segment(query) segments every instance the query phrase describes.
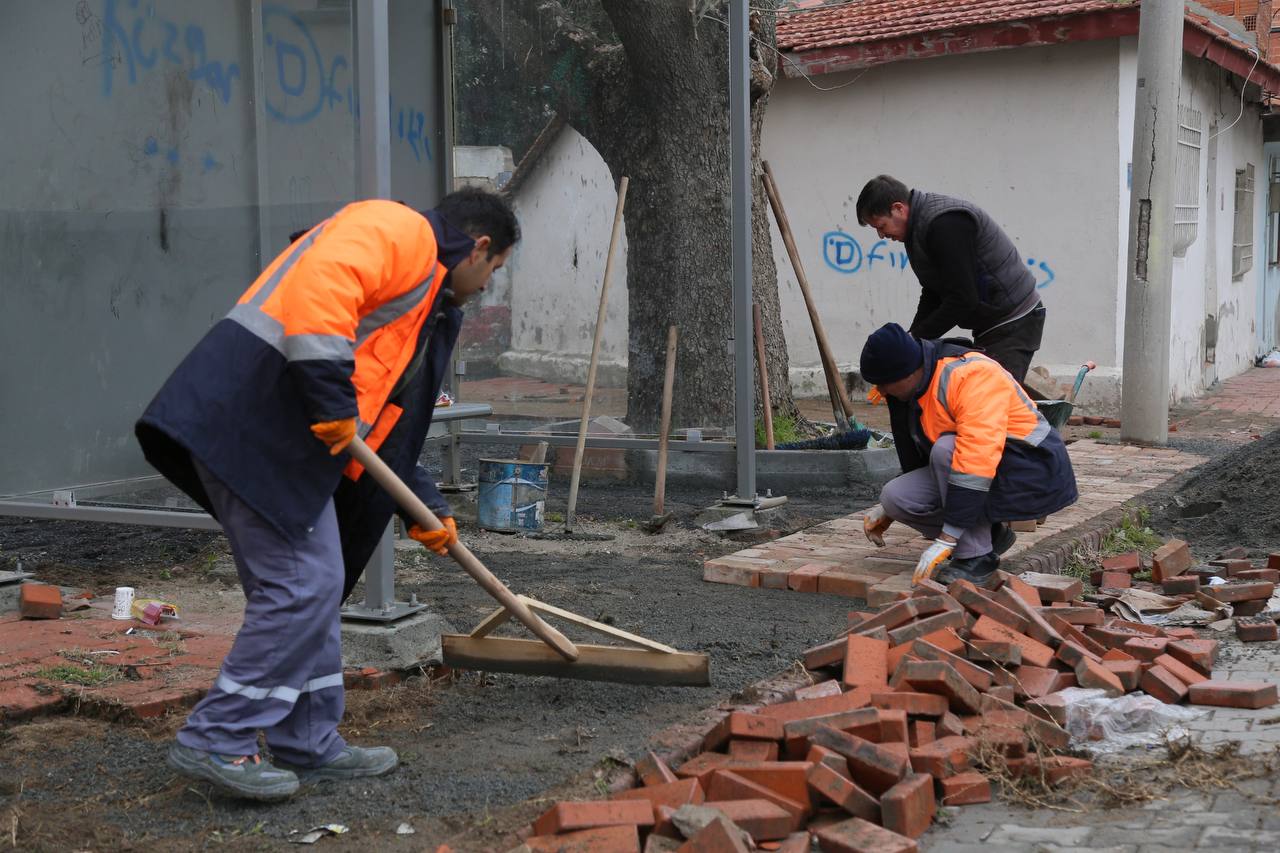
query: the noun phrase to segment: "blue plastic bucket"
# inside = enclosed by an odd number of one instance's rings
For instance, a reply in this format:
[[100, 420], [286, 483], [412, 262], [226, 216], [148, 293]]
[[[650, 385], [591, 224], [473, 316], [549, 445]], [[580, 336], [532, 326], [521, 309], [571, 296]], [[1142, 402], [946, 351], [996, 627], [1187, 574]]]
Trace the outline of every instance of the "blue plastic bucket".
[[539, 531], [543, 529], [545, 504], [548, 485], [549, 463], [537, 463], [514, 460], [479, 459], [478, 484], [478, 523], [481, 528], [501, 532]]

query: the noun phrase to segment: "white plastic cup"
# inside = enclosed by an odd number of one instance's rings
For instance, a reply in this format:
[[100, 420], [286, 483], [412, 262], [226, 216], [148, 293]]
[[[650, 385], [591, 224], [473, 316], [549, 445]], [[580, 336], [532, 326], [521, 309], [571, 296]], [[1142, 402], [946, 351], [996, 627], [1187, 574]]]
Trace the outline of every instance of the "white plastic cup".
[[135, 596], [135, 590], [131, 587], [116, 587], [114, 601], [111, 617], [116, 620], [132, 620], [133, 618], [131, 611], [132, 604]]

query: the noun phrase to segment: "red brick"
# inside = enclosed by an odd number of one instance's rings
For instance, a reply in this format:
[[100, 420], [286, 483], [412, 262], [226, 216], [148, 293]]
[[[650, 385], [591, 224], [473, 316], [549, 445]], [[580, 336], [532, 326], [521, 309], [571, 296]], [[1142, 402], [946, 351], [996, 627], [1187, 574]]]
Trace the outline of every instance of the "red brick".
[[62, 600], [61, 593], [58, 587], [50, 585], [35, 583], [23, 583], [20, 588], [20, 605], [19, 609], [22, 617], [28, 619], [59, 619], [62, 611]]
[[1154, 663], [1163, 667], [1185, 684], [1189, 685], [1208, 680], [1208, 676], [1204, 675], [1194, 668], [1187, 665], [1167, 653], [1157, 658]]
[[877, 627], [883, 627], [887, 630], [892, 630], [914, 619], [920, 618], [944, 611], [947, 607], [943, 596], [927, 596], [929, 597], [913, 598], [899, 602], [889, 607], [862, 623], [857, 630], [859, 634]]
[[946, 629], [956, 629], [966, 627], [964, 612], [957, 610], [948, 610], [924, 619], [904, 625], [889, 632], [889, 639], [892, 646], [902, 645]]
[[534, 822], [534, 832], [539, 835], [550, 835], [598, 827], [624, 825], [652, 827], [655, 822], [654, 808], [650, 802], [633, 800], [559, 802]]
[[809, 806], [808, 788], [805, 778], [811, 765], [804, 761], [780, 761], [774, 762], [736, 763], [724, 768], [740, 776], [765, 787], [787, 798]]
[[749, 847], [744, 841], [741, 829], [726, 817], [719, 817], [709, 823], [676, 849], [676, 853], [749, 853]]
[[1203, 591], [1213, 598], [1221, 602], [1230, 603], [1269, 599], [1275, 591], [1275, 584], [1268, 581], [1241, 581], [1205, 587]]
[[996, 697], [1008, 702], [1012, 703], [1016, 700], [1017, 695], [1014, 687], [1010, 685], [992, 686], [986, 693], [986, 695]]
[[1267, 563], [1267, 568], [1280, 569], [1280, 552], [1268, 554]]
[[1059, 646], [1055, 655], [1056, 659], [1074, 669], [1083, 660], [1101, 661], [1101, 657], [1089, 651], [1082, 646], [1072, 641], [1066, 641]]
[[874, 741], [879, 740], [881, 735], [881, 723], [879, 709], [868, 707], [846, 712], [787, 722], [784, 726], [784, 737], [788, 755], [793, 756], [805, 752], [809, 748], [811, 736], [821, 728], [828, 727]]
[[804, 760], [812, 764], [823, 764], [846, 778], [851, 778], [846, 758], [831, 750], [820, 746], [811, 746], [805, 756]]
[[1147, 662], [1153, 661], [1165, 652], [1169, 644], [1167, 639], [1159, 637], [1138, 637], [1127, 640], [1121, 649], [1136, 659]]
[[[1101, 656], [1105, 655], [1106, 648], [1082, 631], [1075, 625], [1069, 623], [1055, 615], [1047, 617], [1051, 625], [1060, 633], [1062, 640], [1074, 642], [1096, 655]], [[1095, 626], [1085, 626], [1087, 630]]]
[[1131, 659], [1129, 660], [1103, 660], [1102, 665], [1119, 679], [1123, 691], [1127, 693], [1138, 689], [1143, 669], [1142, 661]]
[[[640, 853], [639, 835], [636, 827], [632, 825], [616, 825], [582, 830], [561, 835], [540, 835], [527, 838], [523, 843], [532, 853]], [[717, 853], [724, 848], [715, 848]]]
[[1100, 608], [1092, 606], [1055, 606], [1048, 608], [1039, 608], [1038, 612], [1055, 628], [1054, 618], [1072, 625], [1102, 625], [1105, 613]]
[[874, 707], [884, 709], [894, 709], [906, 711], [909, 715], [935, 717], [939, 717], [948, 710], [949, 704], [946, 696], [913, 692], [885, 692], [872, 694], [871, 700]]
[[870, 693], [866, 688], [860, 688], [835, 696], [777, 704], [760, 709], [759, 714], [779, 719], [786, 722], [808, 719], [859, 709], [869, 705]]
[[991, 673], [963, 657], [933, 645], [923, 640], [916, 640], [911, 650], [914, 656], [923, 660], [943, 662], [953, 667], [960, 676], [977, 690], [981, 692], [988, 690], [992, 683]]
[[1275, 641], [1278, 637], [1277, 627], [1275, 622], [1270, 618], [1259, 616], [1240, 618], [1235, 619], [1237, 637], [1243, 642]]
[[960, 676], [956, 669], [949, 664], [941, 661], [904, 661], [895, 674], [894, 680], [908, 685], [919, 692], [938, 694], [947, 698], [952, 711], [956, 713], [976, 713], [981, 704], [977, 690]]
[[1105, 651], [1102, 656], [1102, 660], [1107, 661], [1129, 661], [1138, 660], [1134, 656], [1126, 652], [1120, 648], [1113, 648]]
[[729, 766], [733, 761], [728, 755], [717, 753], [701, 753], [683, 763], [676, 771], [676, 775], [680, 778], [696, 778], [704, 788], [709, 784], [712, 774], [717, 770]]
[[781, 740], [783, 736], [783, 723], [779, 719], [746, 712], [734, 711], [722, 719], [704, 738], [703, 749], [707, 751], [717, 750], [730, 739], [773, 741]]
[[876, 798], [852, 781], [824, 764], [815, 764], [808, 773], [808, 783], [812, 791], [835, 804], [851, 815], [875, 822], [880, 822], [880, 804]]
[[939, 780], [943, 806], [957, 806], [986, 803], [992, 801], [992, 793], [989, 780], [979, 772], [972, 771]]
[[843, 822], [822, 828], [813, 833], [817, 839], [822, 853], [917, 853], [918, 847], [915, 840], [856, 817]]
[[1149, 695], [1167, 704], [1178, 704], [1188, 696], [1188, 687], [1167, 670], [1158, 665], [1152, 665], [1142, 676], [1139, 683], [1140, 688]]
[[643, 758], [636, 762], [635, 768], [637, 775], [645, 786], [666, 784], [677, 781], [677, 775], [670, 769], [666, 763], [653, 752], [649, 750]]
[[1213, 667], [1216, 662], [1219, 645], [1216, 640], [1202, 639], [1194, 640], [1179, 640], [1170, 643], [1167, 650], [1170, 655], [1206, 675], [1211, 676]]
[[957, 580], [948, 589], [952, 597], [963, 606], [977, 616], [987, 616], [1017, 632], [1025, 633], [1028, 623], [1027, 618], [995, 601], [969, 581]]
[[843, 672], [843, 683], [851, 688], [863, 686], [873, 689], [880, 688], [886, 685], [888, 680], [887, 657], [890, 646], [889, 642], [856, 635], [849, 635], [846, 639], [846, 649]]
[[612, 800], [635, 800], [640, 799], [649, 801], [655, 808], [663, 805], [675, 808], [688, 804], [701, 804], [705, 799], [704, 791], [696, 779], [689, 778], [670, 783], [636, 788], [614, 794]]
[[918, 773], [926, 773], [937, 779], [944, 779], [967, 770], [970, 765], [970, 755], [975, 743], [971, 738], [959, 736], [947, 736], [910, 750], [909, 756], [912, 769]]
[[1045, 720], [1051, 721], [1060, 726], [1065, 725], [1067, 718], [1066, 701], [1061, 695], [1052, 694], [1050, 695], [1027, 701], [1026, 706], [1028, 711]]
[[985, 719], [975, 733], [976, 740], [988, 750], [992, 750], [1008, 758], [1014, 759], [1026, 756], [1029, 743], [1029, 738], [1025, 729], [1018, 726], [987, 725]]
[[1021, 648], [1014, 643], [1006, 641], [971, 640], [966, 651], [967, 657], [973, 661], [987, 661], [1009, 665], [1017, 665], [1021, 663]]
[[936, 732], [939, 737], [950, 736], [960, 736], [965, 733], [964, 726], [958, 717], [949, 712], [938, 719], [936, 726]]
[[1248, 709], [1259, 709], [1277, 704], [1277, 686], [1273, 683], [1254, 681], [1207, 680], [1190, 686], [1189, 691], [1191, 704]]
[[818, 593], [865, 600], [872, 579], [864, 575], [838, 570], [831, 570], [820, 575], [818, 579]]
[[777, 742], [733, 739], [729, 741], [727, 753], [730, 757], [736, 760], [753, 762], [766, 761], [776, 761], [779, 757], [779, 746]]
[[844, 756], [848, 762], [853, 780], [878, 797], [904, 777], [911, 766], [908, 758], [864, 739], [830, 728], [824, 728], [815, 733], [812, 739], [814, 743], [830, 749]]
[[774, 803], [764, 799], [749, 799], [729, 801], [706, 801], [701, 805], [718, 811], [747, 833], [757, 842], [783, 839], [791, 834], [792, 815]]
[[1152, 572], [1153, 580], [1158, 583], [1181, 574], [1191, 567], [1193, 562], [1189, 547], [1184, 541], [1177, 539], [1171, 539], [1154, 552], [1152, 559]]
[[916, 773], [900, 782], [884, 794], [880, 801], [883, 826], [887, 829], [912, 838], [918, 838], [929, 828], [936, 812], [933, 777], [927, 774]]
[[785, 568], [771, 567], [765, 567], [757, 572], [758, 584], [760, 588], [776, 590], [785, 590], [789, 589], [790, 570]]
[[835, 679], [830, 679], [809, 686], [798, 688], [793, 696], [796, 701], [811, 699], [815, 699], [839, 695], [843, 692], [841, 682]]
[[788, 587], [794, 591], [814, 593], [818, 593], [818, 579], [821, 574], [832, 569], [830, 564], [807, 564], [792, 570], [788, 580]]
[[1101, 566], [1104, 571], [1123, 571], [1132, 575], [1138, 573], [1142, 570], [1140, 552], [1133, 551], [1111, 557], [1103, 560]]
[[1099, 587], [1105, 589], [1130, 589], [1132, 577], [1126, 572], [1102, 572], [1100, 580]]
[[[806, 831], [801, 831], [792, 834], [778, 843], [779, 845], [775, 853], [810, 853], [811, 847], [812, 846], [810, 833]], [[761, 849], [766, 849], [762, 844]]]
[[1063, 575], [1052, 575], [1040, 573], [1027, 573], [1019, 578], [1035, 590], [1041, 601], [1045, 604], [1053, 602], [1069, 602], [1080, 596], [1083, 592], [1083, 583], [1080, 579]]
[[1061, 642], [1062, 638], [1059, 633], [1040, 612], [1040, 607], [1026, 602], [1023, 598], [1017, 595], [1007, 586], [996, 592], [995, 596], [997, 600], [1015, 612], [1025, 616], [1029, 623], [1025, 635], [1038, 642], [1051, 646]]
[[1268, 599], [1257, 599], [1253, 600], [1232, 603], [1233, 615], [1237, 617], [1250, 617], [1260, 615], [1266, 610], [1269, 603]]
[[1088, 689], [1100, 689], [1106, 691], [1107, 695], [1117, 697], [1125, 694], [1127, 690], [1119, 676], [1101, 661], [1083, 659], [1076, 665], [1075, 672], [1076, 679], [1080, 687]]
[[1164, 595], [1171, 596], [1195, 593], [1200, 587], [1199, 578], [1193, 575], [1181, 575], [1162, 581], [1161, 588]]
[[971, 635], [976, 638], [987, 640], [1000, 640], [1012, 642], [1020, 647], [1023, 660], [1031, 665], [1047, 667], [1053, 658], [1053, 649], [1025, 635], [1013, 631], [988, 617], [984, 616], [979, 618], [971, 630]]
[[816, 670], [840, 664], [842, 665], [848, 646], [844, 636], [836, 640], [830, 641], [809, 649], [802, 653], [802, 658], [805, 668], [811, 670]]
[[1069, 778], [1087, 777], [1092, 771], [1093, 765], [1090, 760], [1061, 755], [1044, 756], [1030, 755], [1015, 769], [1014, 762], [1010, 762], [1010, 769], [1016, 776], [1041, 775], [1048, 785], [1056, 785]]
[[910, 723], [909, 744], [912, 748], [917, 748], [932, 742], [936, 739], [936, 727], [935, 723], [924, 720], [914, 720]]
[[1208, 565], [1218, 570], [1217, 574], [1224, 577], [1234, 576], [1239, 572], [1248, 571], [1254, 568], [1252, 561], [1246, 558], [1223, 558], [1209, 561]]
[[1041, 603], [1039, 595], [1036, 590], [1016, 576], [1002, 570], [997, 570], [997, 576], [1002, 582], [1001, 589], [1006, 589], [1023, 600], [1028, 606], [1037, 607]]
[[1198, 639], [1198, 634], [1193, 628], [1187, 627], [1167, 627], [1163, 629], [1165, 634], [1171, 641], [1188, 640], [1193, 640]]
[[906, 744], [909, 738], [907, 712], [897, 709], [879, 709], [879, 722], [880, 732], [879, 743], [886, 746], [894, 744]]
[[709, 799], [717, 802], [737, 800], [763, 799], [773, 803], [788, 812], [793, 818], [792, 832], [801, 827], [805, 818], [811, 811], [807, 789], [804, 802], [784, 796], [772, 788], [758, 783], [729, 769], [722, 769], [713, 774], [707, 793]]
[[1033, 666], [1025, 664], [1007, 672], [997, 670], [995, 674], [996, 682], [1014, 687], [1016, 695], [1021, 697], [1038, 698], [1054, 692], [1058, 671], [1050, 668]]

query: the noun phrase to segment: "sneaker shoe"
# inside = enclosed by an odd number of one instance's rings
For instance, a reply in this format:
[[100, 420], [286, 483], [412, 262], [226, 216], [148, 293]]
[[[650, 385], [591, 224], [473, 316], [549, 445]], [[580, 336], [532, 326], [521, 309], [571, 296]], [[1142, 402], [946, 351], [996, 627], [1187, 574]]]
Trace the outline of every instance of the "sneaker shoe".
[[991, 530], [992, 546], [995, 554], [1000, 555], [1004, 554], [1016, 542], [1017, 536], [1009, 524], [1002, 522], [992, 523]]
[[226, 792], [241, 798], [262, 801], [276, 801], [288, 798], [298, 790], [299, 780], [293, 772], [275, 767], [257, 754], [246, 756], [225, 756], [188, 747], [175, 743], [169, 749], [166, 762], [171, 768], [189, 777], [207, 781]]
[[318, 767], [301, 767], [277, 760], [278, 765], [292, 770], [300, 780], [307, 782], [327, 780], [343, 780], [384, 775], [397, 767], [398, 757], [395, 751], [389, 747], [379, 747], [365, 748], [347, 745], [339, 755], [329, 762]]
[[987, 554], [969, 558], [960, 559], [952, 558], [942, 568], [936, 580], [943, 585], [948, 585], [957, 580], [966, 580], [981, 588], [991, 579], [999, 564], [999, 558], [994, 551]]

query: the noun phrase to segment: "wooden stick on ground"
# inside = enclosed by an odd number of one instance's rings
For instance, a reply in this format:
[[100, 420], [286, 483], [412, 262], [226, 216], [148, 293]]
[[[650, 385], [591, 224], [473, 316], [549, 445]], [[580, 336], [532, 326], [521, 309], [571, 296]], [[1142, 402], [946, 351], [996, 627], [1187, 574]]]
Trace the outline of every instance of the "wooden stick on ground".
[[775, 446], [771, 402], [760, 308], [758, 303], [753, 303], [753, 314], [755, 345], [760, 378], [761, 394], [761, 401], [767, 450], [774, 450]]
[[833, 406], [833, 413], [841, 430], [846, 432], [849, 428], [849, 419], [853, 414], [853, 407], [849, 400], [824, 331], [794, 239], [769, 163], [765, 160], [762, 164], [764, 186], [802, 293], [814, 332]]
[[[488, 593], [561, 658], [569, 662], [577, 661], [579, 652], [575, 645], [556, 629], [545, 622], [488, 570], [478, 558], [460, 541], [449, 547], [449, 555]], [[427, 530], [440, 530], [443, 526], [435, 515], [399, 477], [358, 437], [354, 437], [348, 448], [349, 453], [393, 498], [414, 520], [418, 525]]]
[[629, 179], [623, 175], [619, 184], [615, 214], [602, 285], [583, 402], [582, 413], [572, 469], [570, 488], [565, 518], [565, 532], [572, 532], [576, 518], [576, 505], [590, 412], [595, 383], [601, 341], [605, 320], [608, 291], [623, 223], [623, 213]]

